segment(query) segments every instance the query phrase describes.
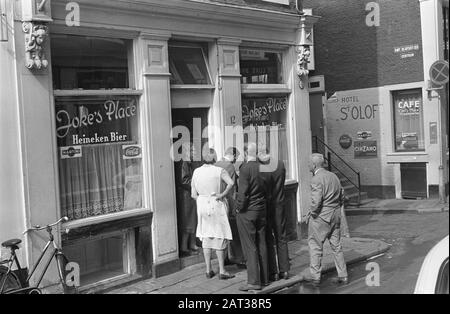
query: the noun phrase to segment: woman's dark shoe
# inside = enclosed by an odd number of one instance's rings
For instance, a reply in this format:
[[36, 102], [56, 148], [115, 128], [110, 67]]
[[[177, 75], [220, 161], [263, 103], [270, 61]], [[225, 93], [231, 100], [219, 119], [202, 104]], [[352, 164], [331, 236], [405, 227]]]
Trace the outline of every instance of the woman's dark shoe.
[[235, 275], [227, 274], [219, 274], [219, 279], [222, 280], [227, 280], [235, 277]]
[[213, 278], [215, 275], [214, 271], [210, 271], [209, 273], [206, 273], [206, 277], [209, 279]]
[[340, 285], [347, 285], [349, 281], [348, 282], [348, 277], [335, 277], [337, 278], [332, 278], [331, 280], [333, 284]]

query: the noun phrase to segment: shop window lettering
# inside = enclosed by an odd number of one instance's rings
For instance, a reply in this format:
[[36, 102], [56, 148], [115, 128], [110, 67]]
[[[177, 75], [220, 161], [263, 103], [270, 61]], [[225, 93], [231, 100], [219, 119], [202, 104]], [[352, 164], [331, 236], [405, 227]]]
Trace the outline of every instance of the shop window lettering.
[[242, 111], [243, 121], [244, 125], [248, 123], [263, 121], [265, 117], [273, 113], [284, 111], [287, 109], [287, 100], [284, 96], [283, 98], [268, 98], [264, 106], [257, 106], [257, 101], [252, 101], [250, 106], [245, 104], [242, 107]]
[[100, 110], [90, 113], [87, 107], [82, 107], [86, 110], [80, 110], [79, 116], [71, 116], [69, 112], [65, 110], [60, 110], [56, 113], [56, 117], [59, 127], [57, 127], [57, 135], [60, 139], [66, 137], [71, 128], [76, 129], [87, 127], [97, 124], [101, 124], [105, 120], [111, 121], [129, 118], [137, 115], [137, 105], [133, 102], [123, 105], [118, 101], [109, 100], [104, 103], [104, 112]]
[[421, 112], [421, 101], [419, 100], [413, 100], [407, 101], [403, 100], [398, 102], [398, 111], [399, 113], [404, 115], [409, 114], [417, 114]]

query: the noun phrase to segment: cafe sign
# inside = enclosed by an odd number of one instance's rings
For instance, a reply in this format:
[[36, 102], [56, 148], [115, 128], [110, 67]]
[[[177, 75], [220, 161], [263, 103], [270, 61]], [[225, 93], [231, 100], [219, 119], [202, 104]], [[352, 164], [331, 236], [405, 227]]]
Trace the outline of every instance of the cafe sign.
[[242, 112], [243, 126], [244, 128], [251, 125], [255, 126], [270, 125], [278, 125], [282, 123], [281, 118], [281, 114], [287, 110], [287, 96], [282, 96], [280, 97], [270, 97], [244, 98], [242, 101]]
[[58, 147], [65, 147], [85, 145], [125, 142], [132, 140], [132, 127], [138, 125], [138, 106], [136, 97], [123, 96], [119, 96], [114, 99], [89, 98], [71, 99], [56, 99], [56, 131]]

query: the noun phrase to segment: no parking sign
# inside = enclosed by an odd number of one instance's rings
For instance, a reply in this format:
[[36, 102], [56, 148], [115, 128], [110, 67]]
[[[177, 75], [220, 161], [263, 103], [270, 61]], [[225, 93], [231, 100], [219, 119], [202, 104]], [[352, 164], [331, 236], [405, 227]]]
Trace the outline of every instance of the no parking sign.
[[429, 74], [430, 76], [430, 80], [435, 84], [440, 86], [444, 85], [449, 82], [449, 65], [447, 61], [443, 60], [439, 60], [435, 62], [434, 62], [430, 68]]

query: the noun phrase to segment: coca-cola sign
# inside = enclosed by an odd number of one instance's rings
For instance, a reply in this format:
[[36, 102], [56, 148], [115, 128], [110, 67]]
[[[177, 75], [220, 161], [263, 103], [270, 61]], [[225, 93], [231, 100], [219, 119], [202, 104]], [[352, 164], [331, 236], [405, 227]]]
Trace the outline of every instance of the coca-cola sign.
[[132, 159], [141, 158], [142, 154], [142, 150], [140, 145], [123, 145], [122, 147], [123, 155], [123, 159]]

